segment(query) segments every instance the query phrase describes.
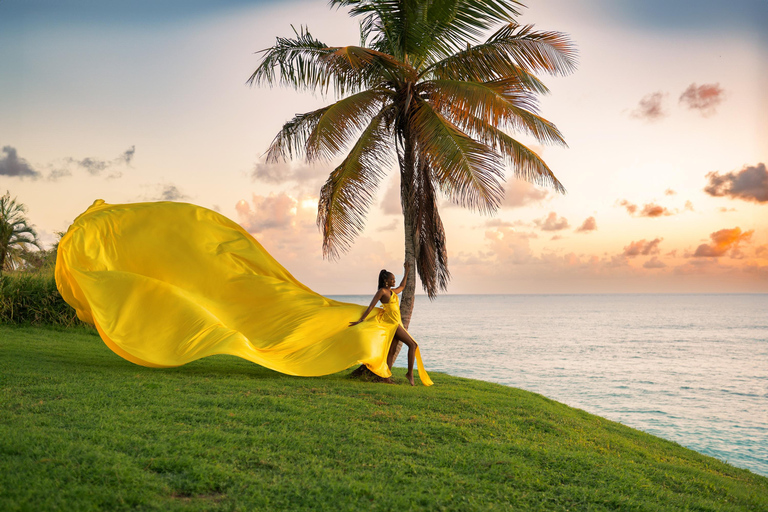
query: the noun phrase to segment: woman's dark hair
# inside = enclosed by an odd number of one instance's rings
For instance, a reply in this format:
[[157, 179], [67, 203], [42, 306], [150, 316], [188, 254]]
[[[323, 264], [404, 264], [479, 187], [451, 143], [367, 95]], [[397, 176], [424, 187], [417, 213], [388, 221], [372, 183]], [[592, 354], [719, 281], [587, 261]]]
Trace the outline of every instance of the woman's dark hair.
[[380, 289], [386, 287], [386, 280], [387, 282], [389, 274], [391, 273], [384, 269], [382, 269], [379, 274], [378, 281], [378, 289]]

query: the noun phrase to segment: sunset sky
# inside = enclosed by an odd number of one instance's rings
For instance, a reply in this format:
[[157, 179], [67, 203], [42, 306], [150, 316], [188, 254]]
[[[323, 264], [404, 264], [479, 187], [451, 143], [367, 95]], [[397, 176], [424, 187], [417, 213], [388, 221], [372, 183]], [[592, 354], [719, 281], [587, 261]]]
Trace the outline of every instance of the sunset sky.
[[[578, 71], [566, 77], [542, 77], [552, 92], [541, 100], [541, 113], [563, 132], [569, 148], [534, 146], [568, 190], [565, 196], [509, 178], [503, 207], [492, 218], [455, 206], [443, 197], [440, 210], [447, 234], [452, 293], [527, 293], [768, 292], [768, 1], [658, 0], [529, 0], [519, 23], [568, 33], [580, 51]], [[358, 22], [342, 10], [330, 10], [325, 1], [147, 0], [0, 0], [0, 193], [8, 191], [28, 206], [28, 216], [47, 245], [97, 198], [112, 203], [165, 200], [186, 201], [216, 210], [240, 223], [298, 279], [321, 294], [372, 293], [381, 267], [402, 275], [403, 233], [395, 168], [379, 190], [365, 230], [350, 252], [337, 261], [322, 260], [320, 235], [315, 224], [318, 192], [335, 162], [309, 167], [302, 161], [267, 166], [262, 155], [283, 123], [298, 113], [310, 111], [334, 100], [288, 89], [249, 87], [245, 82], [259, 63], [257, 51], [273, 45], [276, 36], [292, 36], [291, 25], [307, 25], [314, 36], [332, 46], [358, 44]]]

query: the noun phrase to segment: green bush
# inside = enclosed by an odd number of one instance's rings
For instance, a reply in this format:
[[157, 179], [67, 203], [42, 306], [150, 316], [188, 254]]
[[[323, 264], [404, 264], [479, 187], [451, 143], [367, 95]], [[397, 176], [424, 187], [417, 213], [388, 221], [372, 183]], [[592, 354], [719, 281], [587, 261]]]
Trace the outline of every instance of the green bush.
[[75, 310], [64, 301], [57, 289], [52, 270], [36, 272], [18, 272], [0, 275], [0, 323], [43, 325], [56, 325], [68, 327], [83, 325], [76, 315]]

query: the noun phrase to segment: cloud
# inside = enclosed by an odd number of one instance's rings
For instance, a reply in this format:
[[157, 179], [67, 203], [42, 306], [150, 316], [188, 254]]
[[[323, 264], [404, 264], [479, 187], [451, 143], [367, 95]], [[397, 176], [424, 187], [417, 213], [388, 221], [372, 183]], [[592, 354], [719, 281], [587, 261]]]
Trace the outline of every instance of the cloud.
[[630, 214], [635, 214], [637, 210], [637, 205], [633, 204], [626, 200], [622, 200], [617, 203], [617, 204], [626, 208], [627, 212]]
[[654, 269], [664, 268], [668, 266], [656, 256], [654, 256], [644, 263], [643, 268]]
[[694, 82], [682, 93], [679, 99], [679, 103], [692, 110], [698, 110], [702, 115], [707, 116], [714, 114], [717, 106], [723, 101], [725, 93], [723, 89], [717, 84], [704, 84], [698, 87]]
[[634, 242], [634, 241], [624, 248], [622, 256], [632, 258], [640, 255], [644, 256], [658, 254], [659, 252], [659, 245], [663, 238], [657, 238], [647, 242], [645, 239]]
[[188, 196], [182, 193], [176, 186], [171, 184], [168, 184], [163, 186], [160, 196], [161, 200], [166, 201], [177, 201], [190, 198]]
[[65, 168], [55, 169], [51, 171], [47, 177], [48, 180], [52, 181], [56, 181], [61, 178], [68, 177], [72, 175], [71, 171]]
[[550, 212], [546, 218], [538, 219], [534, 220], [534, 224], [539, 227], [540, 227], [542, 231], [557, 231], [569, 228], [569, 224], [566, 218], [562, 217], [558, 218], [556, 212]]
[[654, 203], [645, 204], [638, 216], [643, 217], [648, 217], [653, 218], [663, 216], [669, 216], [674, 214], [665, 207], [663, 207]]
[[0, 158], [0, 176], [7, 176], [24, 178], [28, 177], [34, 179], [40, 178], [40, 173], [34, 169], [32, 167], [25, 159], [18, 157], [17, 150], [13, 147], [9, 146], [4, 146], [1, 151], [6, 155]]
[[285, 162], [269, 163], [260, 162], [255, 164], [250, 175], [252, 180], [273, 184], [282, 184], [292, 182], [306, 186], [306, 188], [316, 195], [328, 177], [329, 169], [319, 166], [312, 166], [302, 165], [294, 167]]
[[115, 170], [116, 167], [129, 166], [134, 158], [135, 152], [135, 145], [131, 147], [113, 159], [109, 160], [87, 157], [80, 159], [69, 157], [65, 159], [65, 168], [55, 170], [49, 175], [49, 179], [54, 180], [66, 176], [71, 175], [67, 166], [73, 165], [87, 172], [93, 176], [100, 176], [106, 171], [113, 171], [105, 177], [112, 179], [119, 178], [123, 175], [121, 170]]
[[632, 117], [649, 121], [656, 121], [668, 115], [662, 106], [666, 93], [659, 91], [644, 96], [640, 101], [636, 109], [631, 112]]
[[123, 160], [124, 161], [126, 165], [130, 165], [132, 161], [135, 154], [135, 146], [136, 145], [132, 146], [122, 154], [118, 158]]
[[189, 199], [191, 198], [189, 196], [181, 192], [179, 188], [175, 185], [167, 182], [166, 184], [142, 185], [143, 188], [153, 188], [154, 191], [146, 194], [139, 199], [147, 201], [181, 201]]
[[525, 206], [531, 204], [537, 204], [550, 197], [550, 192], [525, 181], [519, 180], [513, 180], [505, 186], [504, 197], [501, 204], [502, 207], [515, 208]]
[[710, 183], [703, 189], [706, 193], [712, 196], [719, 197], [727, 196], [733, 199], [739, 199], [747, 201], [761, 203], [768, 202], [768, 172], [764, 163], [760, 163], [755, 166], [745, 166], [742, 170], [721, 175], [716, 172], [711, 172], [706, 175]]
[[395, 172], [391, 178], [389, 186], [384, 194], [380, 204], [380, 206], [384, 214], [391, 215], [402, 215], [400, 180], [399, 172]]
[[670, 188], [669, 188], [665, 190], [664, 194], [667, 196], [671, 196], [676, 195], [677, 192], [674, 190]]
[[291, 226], [296, 214], [297, 200], [283, 192], [277, 195], [271, 194], [267, 197], [253, 194], [251, 204], [244, 200], [237, 201], [236, 208], [241, 225], [250, 233], [259, 233], [271, 229], [285, 228]]
[[710, 234], [711, 243], [705, 244], [700, 244], [692, 256], [695, 258], [700, 257], [721, 257], [730, 251], [732, 258], [742, 257], [738, 246], [743, 242], [749, 242], [754, 230], [744, 232], [738, 227], [731, 229], [723, 229]]
[[665, 207], [659, 205], [653, 202], [645, 204], [642, 209], [639, 209], [638, 205], [631, 203], [625, 199], [617, 202], [618, 205], [624, 207], [630, 215], [641, 217], [655, 218], [657, 217], [674, 215], [677, 211], [674, 212], [669, 210]]
[[490, 248], [490, 254], [494, 255], [496, 261], [505, 263], [516, 264], [522, 264], [534, 262], [534, 257], [530, 245], [530, 239], [534, 239], [539, 236], [534, 233], [518, 232], [511, 228], [507, 227], [499, 227], [493, 230], [489, 230], [485, 232], [485, 238]]
[[576, 232], [585, 233], [592, 232], [597, 230], [596, 219], [592, 216], [586, 218], [580, 227], [576, 229]]
[[390, 223], [384, 226], [378, 228], [377, 231], [392, 231], [396, 229], [400, 224], [401, 223], [397, 219], [393, 219]]

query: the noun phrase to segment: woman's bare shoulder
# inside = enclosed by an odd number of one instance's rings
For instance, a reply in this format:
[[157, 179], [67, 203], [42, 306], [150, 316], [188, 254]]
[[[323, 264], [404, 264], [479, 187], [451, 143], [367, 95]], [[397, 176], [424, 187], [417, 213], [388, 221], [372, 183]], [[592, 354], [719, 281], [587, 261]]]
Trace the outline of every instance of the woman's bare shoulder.
[[[377, 293], [382, 303], [387, 303], [391, 298], [391, 294], [395, 292], [390, 289], [386, 288], [380, 288], [378, 292]], [[386, 301], [382, 300], [386, 298]]]

